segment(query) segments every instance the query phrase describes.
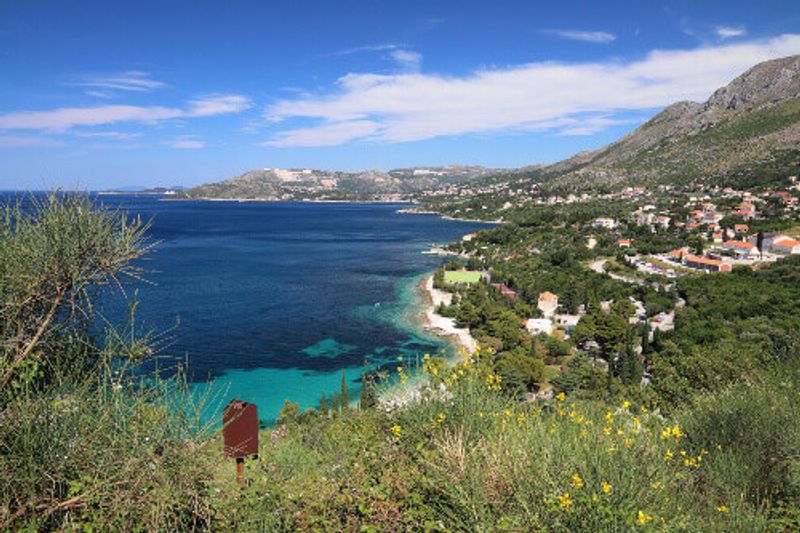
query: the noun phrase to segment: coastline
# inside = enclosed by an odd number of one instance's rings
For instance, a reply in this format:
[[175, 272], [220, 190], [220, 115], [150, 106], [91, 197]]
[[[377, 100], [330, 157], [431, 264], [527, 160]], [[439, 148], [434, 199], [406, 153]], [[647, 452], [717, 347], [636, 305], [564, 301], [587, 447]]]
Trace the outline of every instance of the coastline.
[[450, 305], [452, 298], [452, 294], [440, 290], [433, 287], [433, 274], [428, 274], [420, 281], [418, 288], [423, 298], [425, 308], [419, 313], [422, 328], [454, 344], [460, 353], [463, 349], [470, 354], [474, 352], [477, 346], [477, 342], [467, 328], [457, 328], [455, 319], [444, 317], [436, 313], [436, 308], [441, 304]]
[[[409, 312], [408, 321], [411, 326], [440, 339], [454, 348], [452, 356], [447, 357], [447, 362], [451, 364], [464, 358], [465, 352], [472, 354], [477, 346], [477, 342], [466, 328], [457, 328], [454, 319], [440, 316], [436, 312], [436, 307], [441, 303], [449, 304], [452, 299], [452, 294], [433, 288], [433, 273], [425, 275], [413, 285], [416, 296], [422, 299]], [[404, 407], [421, 399], [423, 390], [428, 381], [427, 376], [418, 370], [413, 372], [406, 383], [393, 382], [380, 391], [378, 401], [382, 409], [389, 411]]]

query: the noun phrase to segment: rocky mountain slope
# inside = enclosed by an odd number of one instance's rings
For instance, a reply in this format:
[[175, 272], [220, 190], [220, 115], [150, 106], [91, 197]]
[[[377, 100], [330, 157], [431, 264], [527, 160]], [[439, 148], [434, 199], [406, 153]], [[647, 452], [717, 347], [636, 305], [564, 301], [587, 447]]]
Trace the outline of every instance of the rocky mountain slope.
[[776, 163], [790, 167], [800, 160], [800, 56], [793, 56], [758, 64], [713, 94], [705, 103], [679, 102], [668, 107], [650, 120], [618, 141], [596, 151], [583, 153], [545, 168], [543, 173], [557, 184], [612, 183], [628, 179], [685, 180], [728, 176]]

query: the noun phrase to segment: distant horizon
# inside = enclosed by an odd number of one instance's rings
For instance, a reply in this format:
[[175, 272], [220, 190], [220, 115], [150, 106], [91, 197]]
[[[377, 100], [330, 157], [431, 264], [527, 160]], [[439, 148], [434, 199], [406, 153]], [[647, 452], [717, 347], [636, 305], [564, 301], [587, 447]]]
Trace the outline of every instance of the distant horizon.
[[493, 169], [552, 164], [580, 152], [600, 148], [638, 127], [666, 106], [681, 100], [702, 102], [745, 70], [763, 61], [800, 53], [800, 11], [794, 2], [708, 2], [701, 5], [634, 5], [616, 0], [593, 10], [578, 2], [537, 5], [513, 2], [359, 3], [234, 1], [200, 10], [189, 1], [105, 5], [96, 0], [73, 5], [52, 1], [0, 4], [0, 67], [6, 82], [0, 89], [0, 190], [64, 187], [106, 190], [134, 184], [149, 188], [175, 182], [187, 187], [223, 180], [257, 168], [310, 168], [353, 172], [417, 166], [478, 165]]

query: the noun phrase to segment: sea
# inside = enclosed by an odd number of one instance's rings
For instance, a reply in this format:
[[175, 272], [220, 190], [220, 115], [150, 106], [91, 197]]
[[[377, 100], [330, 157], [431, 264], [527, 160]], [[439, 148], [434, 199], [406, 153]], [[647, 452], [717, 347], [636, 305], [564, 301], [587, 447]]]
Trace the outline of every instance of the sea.
[[156, 362], [162, 370], [185, 364], [191, 385], [218, 408], [232, 398], [256, 403], [262, 424], [271, 424], [287, 398], [305, 408], [319, 406], [321, 394], [339, 393], [343, 370], [351, 400], [359, 397], [361, 375], [368, 370], [396, 367], [398, 359], [413, 360], [425, 353], [449, 352], [450, 344], [422, 330], [417, 318], [423, 301], [418, 289], [419, 280], [446, 259], [422, 253], [433, 245], [451, 242], [488, 225], [480, 223], [446, 220], [437, 216], [398, 213], [406, 204], [299, 203], [293, 202], [175, 201], [152, 195], [100, 195], [96, 200], [111, 208], [152, 221], [149, 237], [159, 244], [139, 264], [146, 269], [145, 281], [126, 285], [124, 294], [116, 290], [101, 310], [111, 324], [125, 324], [131, 302], [136, 301], [135, 324], [140, 331], [149, 331], [157, 341]]

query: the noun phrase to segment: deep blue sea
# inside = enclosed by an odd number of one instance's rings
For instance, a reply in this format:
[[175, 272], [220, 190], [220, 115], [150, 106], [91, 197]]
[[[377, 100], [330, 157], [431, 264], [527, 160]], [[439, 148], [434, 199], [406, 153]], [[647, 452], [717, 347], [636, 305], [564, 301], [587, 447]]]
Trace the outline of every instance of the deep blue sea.
[[[234, 397], [258, 404], [260, 419], [270, 424], [286, 398], [299, 403], [304, 408], [317, 406], [323, 390], [327, 396], [339, 390], [342, 368], [347, 375], [350, 399], [358, 399], [360, 377], [365, 368], [396, 362], [398, 358], [446, 349], [444, 343], [421, 332], [413, 320], [420, 297], [415, 287], [422, 275], [437, 268], [443, 258], [421, 254], [433, 243], [447, 243], [487, 225], [444, 220], [436, 216], [398, 214], [399, 204], [290, 203], [166, 201], [152, 195], [98, 196], [100, 202], [153, 221], [151, 237], [161, 242], [142, 265], [150, 271], [146, 277], [150, 282], [126, 287], [130, 297], [138, 289], [137, 324], [163, 334], [166, 341], [159, 351], [161, 366], [168, 367], [176, 361], [188, 361], [189, 376], [199, 387], [210, 381], [215, 391], [224, 391], [218, 402]], [[108, 305], [104, 311], [113, 321], [121, 320], [120, 306]]]

